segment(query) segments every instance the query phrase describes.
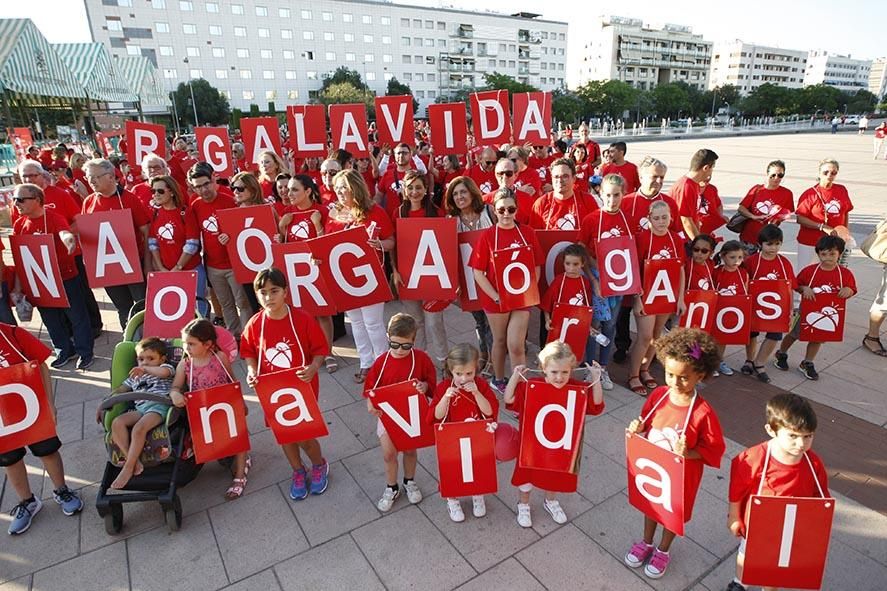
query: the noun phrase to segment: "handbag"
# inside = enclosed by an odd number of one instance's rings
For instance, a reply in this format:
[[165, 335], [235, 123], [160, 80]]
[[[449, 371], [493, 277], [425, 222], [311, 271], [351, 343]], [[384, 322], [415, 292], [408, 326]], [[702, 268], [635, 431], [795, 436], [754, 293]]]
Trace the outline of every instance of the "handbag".
[[860, 248], [867, 256], [880, 263], [887, 264], [887, 219], [880, 222], [876, 227], [863, 241]]
[[[742, 232], [746, 223], [750, 219], [737, 211], [728, 221], [726, 225], [727, 229], [738, 234]], [[761, 187], [760, 185], [755, 188], [755, 192], [753, 198], [756, 196]]]

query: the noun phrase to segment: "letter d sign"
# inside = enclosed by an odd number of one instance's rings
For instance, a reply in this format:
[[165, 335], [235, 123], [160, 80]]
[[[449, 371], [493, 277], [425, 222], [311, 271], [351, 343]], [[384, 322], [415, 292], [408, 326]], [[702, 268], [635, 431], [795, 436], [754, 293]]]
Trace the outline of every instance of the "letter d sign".
[[37, 363], [33, 361], [0, 368], [0, 406], [0, 454], [53, 437], [56, 433], [54, 422]]

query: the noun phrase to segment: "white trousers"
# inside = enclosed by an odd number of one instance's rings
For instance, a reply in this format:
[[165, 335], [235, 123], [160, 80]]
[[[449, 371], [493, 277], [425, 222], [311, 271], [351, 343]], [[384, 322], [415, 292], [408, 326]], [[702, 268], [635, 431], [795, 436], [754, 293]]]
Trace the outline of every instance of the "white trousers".
[[346, 311], [346, 315], [351, 324], [352, 332], [362, 369], [369, 369], [375, 360], [388, 350], [388, 341], [384, 319], [384, 302], [368, 306]]

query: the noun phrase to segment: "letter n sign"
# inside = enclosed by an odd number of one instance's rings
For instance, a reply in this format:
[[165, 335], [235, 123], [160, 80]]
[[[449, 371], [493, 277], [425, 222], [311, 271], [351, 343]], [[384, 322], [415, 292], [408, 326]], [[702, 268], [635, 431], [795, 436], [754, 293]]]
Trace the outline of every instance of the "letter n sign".
[[645, 438], [636, 434], [627, 435], [626, 451], [629, 500], [630, 504], [671, 531], [684, 536], [684, 458], [650, 442]]

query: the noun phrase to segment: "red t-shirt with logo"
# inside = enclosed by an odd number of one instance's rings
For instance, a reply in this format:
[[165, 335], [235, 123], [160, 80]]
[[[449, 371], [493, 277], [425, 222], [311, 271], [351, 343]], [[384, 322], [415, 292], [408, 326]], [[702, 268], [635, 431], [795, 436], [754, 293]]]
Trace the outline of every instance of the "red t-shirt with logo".
[[495, 175], [494, 167], [491, 167], [489, 171], [483, 171], [477, 164], [468, 169], [466, 175], [476, 183], [481, 193], [484, 194], [491, 192], [498, 186]]
[[601, 169], [601, 175], [604, 177], [609, 174], [619, 174], [625, 181], [625, 194], [637, 191], [640, 186], [639, 176], [637, 166], [633, 163], [626, 161], [621, 165], [617, 165], [613, 163], [604, 164]]
[[391, 165], [380, 178], [377, 185], [377, 191], [384, 193], [384, 202], [385, 210], [389, 213], [389, 217], [393, 216], [401, 202], [401, 191], [403, 187], [403, 180], [406, 173], [397, 169], [397, 166]]
[[749, 272], [750, 280], [786, 280], [790, 282], [793, 289], [797, 288], [797, 282], [792, 265], [787, 258], [781, 255], [777, 255], [774, 259], [768, 260], [762, 257], [759, 252], [743, 261], [744, 268]]
[[[830, 227], [848, 226], [849, 212], [853, 210], [853, 206], [846, 188], [839, 184], [834, 184], [828, 188], [818, 186], [808, 189], [802, 193], [799, 199], [796, 214], [803, 216], [817, 223], [823, 223]], [[797, 238], [798, 243], [814, 247], [818, 239], [825, 234], [815, 228], [809, 228], [799, 225], [799, 230]]]
[[[187, 207], [170, 209], [161, 208], [155, 210], [154, 218], [149, 229], [149, 237], [157, 240], [159, 256], [164, 267], [171, 270], [176, 265], [183, 252], [186, 240], [200, 240], [200, 232], [198, 224], [192, 210]], [[191, 256], [182, 270], [191, 270], [197, 267], [201, 261], [201, 256], [199, 252]]]
[[758, 244], [758, 234], [764, 226], [771, 223], [778, 224], [794, 210], [793, 192], [784, 187], [780, 186], [773, 190], [769, 189], [762, 185], [754, 185], [740, 203], [754, 215], [764, 215], [769, 217], [762, 221], [747, 219], [740, 234], [740, 240], [750, 244]]
[[551, 184], [550, 166], [557, 156], [551, 155], [543, 158], [538, 158], [534, 156], [529, 157], [528, 162], [528, 167], [536, 172], [542, 184]]
[[688, 258], [686, 269], [686, 291], [694, 290], [715, 291], [715, 286], [716, 269], [713, 260], [706, 260], [704, 264], [698, 264], [692, 258]]
[[449, 409], [444, 419], [436, 419], [434, 410], [453, 383], [453, 379], [447, 379], [440, 382], [435, 389], [426, 420], [431, 423], [452, 422], [462, 422], [468, 420], [478, 420], [495, 419], [498, 415], [499, 402], [486, 380], [478, 376], [474, 380], [480, 394], [491, 405], [491, 411], [489, 415], [482, 414], [478, 406], [474, 395], [459, 389], [457, 395], [450, 400]]
[[226, 270], [231, 268], [231, 263], [225, 246], [219, 243], [219, 225], [216, 213], [221, 210], [235, 208], [234, 198], [218, 193], [212, 202], [208, 202], [199, 197], [192, 200], [190, 207], [201, 234], [205, 263], [207, 267]]
[[576, 179], [575, 183], [577, 188], [582, 191], [587, 193], [589, 190], [590, 177], [594, 175], [594, 170], [589, 159], [581, 163], [576, 163]]
[[622, 209], [612, 213], [598, 208], [585, 217], [581, 223], [580, 242], [585, 244], [591, 256], [597, 258], [596, 246], [601, 240], [625, 236], [633, 239], [632, 225], [629, 221], [627, 216]]
[[70, 231], [70, 226], [62, 216], [50, 210], [44, 210], [44, 216], [32, 219], [21, 215], [13, 224], [13, 232], [17, 235], [28, 235], [51, 234], [53, 238], [61, 279], [66, 280], [76, 277], [78, 272], [73, 254], [69, 254], [67, 248], [59, 236], [60, 231]]
[[84, 200], [81, 207], [82, 214], [116, 210], [128, 209], [132, 212], [133, 225], [139, 252], [144, 254], [146, 245], [140, 228], [149, 225], [151, 221], [151, 216], [147, 208], [130, 192], [124, 190], [109, 196], [104, 196], [99, 193], [93, 193]]
[[537, 199], [533, 205], [529, 223], [534, 229], [547, 230], [555, 229], [560, 230], [573, 230], [580, 229], [582, 221], [591, 213], [599, 209], [597, 203], [590, 195], [575, 190], [573, 197], [566, 199], [558, 199], [553, 191], [546, 193]]
[[679, 259], [683, 265], [687, 260], [683, 237], [678, 234], [669, 230], [664, 235], [658, 236], [650, 230], [644, 230], [636, 235], [636, 240], [638, 259], [640, 263], [646, 260]]
[[[485, 230], [472, 254], [469, 264], [470, 268], [482, 271], [493, 286], [498, 291], [498, 280], [493, 263], [495, 250], [504, 250], [526, 245], [530, 246], [535, 259], [535, 265], [541, 268], [545, 263], [545, 258], [534, 230], [528, 226], [517, 224], [511, 228], [505, 229], [495, 225]], [[486, 296], [481, 298], [485, 303], [484, 309], [489, 312], [500, 313], [499, 307]]]
[[406, 357], [396, 358], [388, 352], [376, 359], [368, 371], [363, 388], [363, 395], [367, 398], [367, 392], [373, 389], [392, 385], [413, 379], [429, 384], [425, 395], [429, 398], [433, 396], [437, 383], [437, 371], [429, 355], [425, 352], [414, 347]]
[[321, 216], [321, 227], [325, 227], [326, 219], [329, 209], [319, 204], [312, 203], [307, 209], [300, 210], [294, 206], [287, 206], [284, 211], [284, 215], [288, 214], [292, 214], [292, 219], [285, 233], [284, 238], [285, 242], [298, 242], [317, 237], [318, 235], [315, 225], [311, 219], [315, 212], [319, 212]]
[[838, 265], [832, 270], [823, 270], [818, 262], [806, 267], [798, 273], [797, 280], [797, 286], [808, 286], [816, 293], [830, 293], [837, 294], [842, 287], [850, 287], [854, 293], [858, 293], [854, 275], [848, 268]]
[[514, 187], [516, 192], [526, 195], [528, 194], [523, 191], [519, 191], [517, 190], [523, 187], [532, 187], [534, 192], [530, 195], [533, 201], [542, 195], [541, 189], [542, 183], [536, 171], [528, 167], [517, 174]]
[[724, 267], [717, 267], [715, 276], [716, 289], [720, 295], [748, 295], [748, 288], [749, 276], [747, 271], [743, 268], [739, 267], [732, 271], [728, 270]]
[[[331, 216], [327, 217], [325, 225], [325, 234], [327, 234], [355, 227], [362, 226], [367, 230], [368, 238], [378, 238], [382, 240], [388, 239], [394, 235], [394, 227], [391, 218], [381, 206], [373, 204], [368, 211], [362, 222], [352, 222], [347, 225], [337, 220]], [[381, 261], [384, 255], [381, 251], [376, 251]], [[370, 228], [372, 228], [372, 235], [370, 235]]]
[[669, 227], [670, 230], [677, 233], [682, 233], [683, 229], [677, 204], [669, 195], [661, 192], [651, 198], [644, 195], [641, 192], [637, 191], [628, 194], [624, 197], [621, 203], [621, 208], [629, 217], [632, 224], [632, 230], [637, 232], [651, 228], [648, 217], [650, 205], [657, 201], [663, 201], [668, 205], [671, 215], [671, 219]]
[[[514, 192], [518, 210], [515, 215], [515, 220], [521, 224], [530, 224], [532, 213], [536, 198], [524, 192], [515, 190]], [[486, 204], [493, 205], [496, 192], [496, 189], [483, 195], [482, 201]]]
[[702, 189], [698, 183], [683, 175], [672, 187], [670, 192], [677, 204], [680, 216], [693, 219], [701, 233], [712, 234], [714, 230], [727, 223], [719, 213], [721, 202], [716, 187], [709, 183]]
[[569, 277], [563, 272], [553, 279], [552, 284], [547, 288], [540, 301], [539, 308], [549, 314], [553, 314], [555, 304], [560, 303], [591, 307], [592, 288], [588, 279], [581, 275], [577, 277]]
[[52, 350], [23, 328], [10, 325], [0, 322], [0, 367], [8, 367], [20, 363], [35, 361], [39, 363], [45, 362]]

